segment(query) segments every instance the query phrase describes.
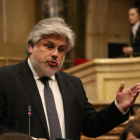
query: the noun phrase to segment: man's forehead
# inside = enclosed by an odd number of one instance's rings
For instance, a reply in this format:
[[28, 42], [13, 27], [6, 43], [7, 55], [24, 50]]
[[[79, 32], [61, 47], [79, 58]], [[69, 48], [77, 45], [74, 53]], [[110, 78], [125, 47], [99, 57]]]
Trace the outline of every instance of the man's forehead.
[[128, 12], [130, 13], [131, 12], [135, 13], [136, 12], [137, 12], [135, 8], [131, 8]]
[[66, 37], [62, 35], [54, 34], [49, 34], [45, 36], [39, 41], [45, 40], [43, 41], [53, 44], [55, 44], [55, 42], [58, 43], [58, 42], [62, 45], [66, 45]]

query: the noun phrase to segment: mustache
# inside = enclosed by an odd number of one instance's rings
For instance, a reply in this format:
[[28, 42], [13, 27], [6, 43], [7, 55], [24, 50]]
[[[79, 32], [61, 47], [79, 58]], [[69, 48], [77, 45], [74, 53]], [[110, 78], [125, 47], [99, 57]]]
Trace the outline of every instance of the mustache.
[[46, 63], [50, 61], [52, 61], [58, 64], [56, 65], [59, 65], [59, 62], [55, 59], [57, 58], [48, 58], [43, 62]]

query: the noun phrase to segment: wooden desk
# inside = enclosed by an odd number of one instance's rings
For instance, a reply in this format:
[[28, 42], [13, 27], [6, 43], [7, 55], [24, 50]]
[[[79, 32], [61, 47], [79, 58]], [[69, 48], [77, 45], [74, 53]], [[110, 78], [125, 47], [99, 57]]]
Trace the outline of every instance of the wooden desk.
[[[130, 87], [136, 83], [140, 82], [140, 57], [137, 57], [133, 58], [127, 58], [107, 59], [95, 59], [88, 62], [71, 68], [65, 71], [66, 72], [76, 76], [80, 78], [81, 79], [83, 84], [88, 98], [90, 102], [99, 101], [110, 101], [110, 102], [114, 100], [116, 96], [116, 92], [118, 89], [121, 83], [121, 81], [125, 81], [126, 85], [125, 89]], [[140, 95], [137, 99], [137, 102], [140, 102]]]

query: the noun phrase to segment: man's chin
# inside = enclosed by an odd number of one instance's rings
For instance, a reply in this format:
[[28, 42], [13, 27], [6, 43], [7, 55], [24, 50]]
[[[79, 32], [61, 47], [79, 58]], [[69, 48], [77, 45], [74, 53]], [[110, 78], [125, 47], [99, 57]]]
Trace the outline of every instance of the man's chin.
[[56, 70], [57, 71], [58, 70], [58, 66], [49, 65], [48, 67], [45, 67], [51, 70]]

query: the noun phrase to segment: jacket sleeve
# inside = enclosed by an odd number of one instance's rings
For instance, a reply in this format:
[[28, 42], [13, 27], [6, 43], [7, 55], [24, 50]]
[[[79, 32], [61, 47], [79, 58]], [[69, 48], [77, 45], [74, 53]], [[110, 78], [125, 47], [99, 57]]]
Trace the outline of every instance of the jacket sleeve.
[[[98, 112], [96, 111], [95, 110], [90, 103], [86, 99], [86, 107], [84, 119], [82, 130], [83, 134], [88, 137], [97, 137], [102, 135], [108, 132], [114, 128], [118, 125], [122, 123], [127, 120], [129, 116], [129, 112], [124, 115], [122, 115], [122, 114], [115, 105], [114, 101], [113, 103], [112, 101], [111, 105], [105, 108]], [[85, 94], [85, 91], [84, 92]]]
[[6, 112], [6, 97], [4, 87], [3, 78], [1, 72], [0, 75], [0, 135], [7, 132], [14, 132], [10, 130], [8, 130], [8, 128], [4, 125], [6, 124], [5, 120]]

